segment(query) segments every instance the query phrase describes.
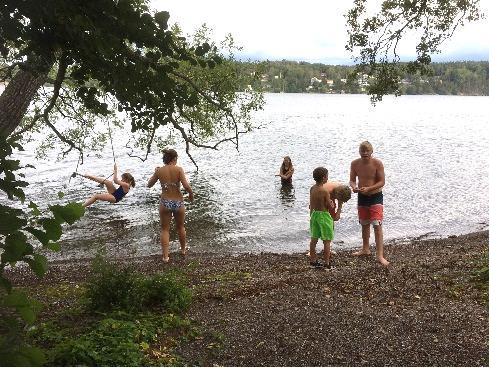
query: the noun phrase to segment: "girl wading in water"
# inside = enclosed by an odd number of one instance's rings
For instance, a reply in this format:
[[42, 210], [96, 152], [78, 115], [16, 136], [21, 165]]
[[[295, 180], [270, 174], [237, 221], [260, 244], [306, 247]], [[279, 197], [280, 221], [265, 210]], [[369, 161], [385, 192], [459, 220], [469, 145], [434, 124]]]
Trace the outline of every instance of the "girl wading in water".
[[292, 176], [294, 172], [294, 168], [292, 164], [291, 159], [288, 155], [283, 159], [283, 163], [281, 164], [279, 174], [275, 175], [280, 177], [281, 179], [281, 184], [284, 186], [291, 186], [292, 184]]
[[185, 206], [183, 200], [183, 196], [180, 190], [180, 183], [188, 193], [190, 201], [193, 201], [193, 193], [182, 168], [176, 165], [177, 163], [178, 155], [176, 151], [172, 149], [164, 149], [163, 160], [165, 166], [156, 168], [154, 173], [149, 180], [147, 185], [150, 189], [158, 180], [160, 182], [162, 190], [160, 197], [159, 210], [161, 229], [160, 236], [160, 240], [162, 248], [162, 258], [163, 262], [169, 262], [169, 234], [172, 215], [175, 220], [180, 244], [180, 251], [182, 255], [186, 255], [186, 231], [184, 226], [185, 214]]

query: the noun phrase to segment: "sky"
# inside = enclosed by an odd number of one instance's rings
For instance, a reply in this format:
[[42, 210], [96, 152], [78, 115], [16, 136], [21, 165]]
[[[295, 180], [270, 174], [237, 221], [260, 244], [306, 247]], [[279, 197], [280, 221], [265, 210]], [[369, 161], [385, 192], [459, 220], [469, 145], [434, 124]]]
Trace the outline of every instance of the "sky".
[[[231, 33], [237, 45], [242, 46], [243, 50], [237, 56], [243, 60], [291, 60], [343, 65], [352, 63], [351, 55], [344, 49], [347, 39], [344, 15], [351, 6], [353, 0], [304, 0], [300, 1], [282, 0], [247, 0], [241, 1], [207, 0], [150, 0], [154, 9], [170, 11], [170, 24], [177, 22], [187, 35], [204, 23], [213, 30], [214, 40], [221, 41], [227, 33]], [[489, 61], [489, 19], [483, 19], [476, 22], [466, 24], [463, 28], [459, 28], [451, 38], [442, 45], [441, 54], [433, 56], [433, 61], [457, 61], [462, 60]], [[400, 52], [404, 59], [415, 57], [414, 43], [408, 38]], [[480, 6], [483, 13], [489, 17], [489, 0], [480, 0]], [[381, 0], [373, 0], [370, 2], [380, 4]]]

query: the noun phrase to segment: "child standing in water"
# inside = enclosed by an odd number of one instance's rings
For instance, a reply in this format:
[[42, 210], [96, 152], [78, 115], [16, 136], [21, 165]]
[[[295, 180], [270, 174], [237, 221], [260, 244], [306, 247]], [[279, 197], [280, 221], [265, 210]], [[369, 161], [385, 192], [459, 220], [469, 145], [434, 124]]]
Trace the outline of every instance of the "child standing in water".
[[147, 185], [150, 189], [158, 180], [160, 182], [162, 190], [160, 198], [159, 210], [161, 227], [160, 240], [163, 254], [162, 259], [165, 263], [169, 261], [169, 254], [170, 226], [172, 215], [175, 220], [180, 244], [180, 251], [182, 255], [186, 254], [187, 247], [186, 238], [186, 231], [184, 226], [185, 216], [185, 206], [183, 200], [183, 196], [180, 190], [180, 183], [189, 194], [189, 200], [193, 202], [193, 192], [187, 180], [183, 169], [177, 165], [178, 153], [172, 149], [164, 149], [163, 160], [165, 166], [156, 168], [154, 173], [148, 181]]
[[[102, 201], [106, 201], [112, 203], [116, 203], [122, 200], [122, 199], [129, 191], [131, 187], [135, 187], [135, 182], [134, 178], [130, 173], [126, 173], [122, 174], [121, 179], [118, 178], [117, 166], [118, 165], [114, 164], [113, 182], [110, 180], [99, 177], [86, 174], [82, 176], [91, 180], [99, 183], [105, 185], [106, 189], [109, 193], [102, 193], [96, 194], [91, 197], [84, 202], [83, 206], [87, 207], [91, 205], [98, 200]], [[121, 185], [117, 188], [113, 184]]]
[[279, 174], [275, 175], [280, 177], [281, 178], [281, 182], [283, 186], [291, 186], [292, 184], [292, 176], [294, 172], [294, 168], [292, 164], [291, 159], [289, 156], [285, 156], [282, 164], [280, 167]]
[[330, 213], [333, 207], [329, 192], [324, 186], [328, 179], [328, 170], [323, 167], [319, 167], [313, 170], [313, 177], [316, 183], [310, 188], [310, 203], [309, 207], [310, 211], [310, 265], [314, 267], [322, 267], [323, 265], [317, 260], [316, 246], [319, 238], [323, 241], [324, 247], [324, 266], [329, 269], [331, 268], [330, 259], [330, 247], [333, 236], [333, 219]]

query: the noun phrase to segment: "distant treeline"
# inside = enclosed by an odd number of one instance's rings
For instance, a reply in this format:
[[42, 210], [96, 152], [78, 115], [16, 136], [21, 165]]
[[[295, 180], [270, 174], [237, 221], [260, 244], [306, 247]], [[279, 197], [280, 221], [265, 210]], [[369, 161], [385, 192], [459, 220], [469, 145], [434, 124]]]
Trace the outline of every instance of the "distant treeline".
[[[256, 73], [254, 84], [245, 87], [256, 89], [261, 89], [266, 92], [276, 92], [299, 93], [305, 92], [316, 93], [363, 93], [368, 82], [368, 76], [360, 77], [353, 81], [348, 81], [348, 76], [353, 70], [353, 66], [336, 66], [303, 62], [283, 61], [270, 61], [262, 63], [260, 71]], [[458, 62], [432, 63], [430, 67], [432, 71], [430, 76], [411, 75], [407, 74], [403, 77], [401, 91], [405, 94], [473, 95], [489, 95], [489, 62], [471, 62]], [[238, 66], [241, 73], [253, 73], [252, 63], [240, 62]]]

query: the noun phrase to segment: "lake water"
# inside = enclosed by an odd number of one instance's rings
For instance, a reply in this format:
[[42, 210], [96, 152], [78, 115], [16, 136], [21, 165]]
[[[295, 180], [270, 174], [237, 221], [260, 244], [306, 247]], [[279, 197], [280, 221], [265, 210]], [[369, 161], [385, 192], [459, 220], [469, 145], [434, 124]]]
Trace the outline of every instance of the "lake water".
[[[185, 155], [183, 146], [176, 147], [180, 154], [179, 165], [183, 165], [195, 193], [195, 201], [187, 205], [187, 234], [191, 250], [201, 252], [293, 252], [306, 251], [308, 246], [308, 191], [313, 182], [312, 170], [319, 165], [328, 168], [330, 180], [348, 182], [350, 161], [358, 157], [358, 144], [367, 139], [374, 145], [374, 156], [381, 159], [385, 165], [386, 183], [384, 190], [384, 236], [387, 242], [402, 241], [411, 238], [456, 235], [489, 228], [489, 202], [486, 191], [489, 186], [488, 170], [489, 132], [487, 125], [489, 97], [419, 96], [388, 97], [375, 107], [371, 105], [368, 96], [359, 95], [267, 94], [265, 109], [254, 116], [262, 128], [241, 137], [239, 152], [231, 144], [218, 151], [194, 150], [194, 156], [200, 167], [198, 173]], [[121, 172], [130, 171], [137, 180], [137, 187], [119, 204], [96, 203], [87, 212], [83, 219], [65, 230], [61, 252], [54, 257], [63, 258], [93, 256], [102, 245], [113, 256], [136, 256], [160, 253], [158, 230], [159, 222], [157, 209], [159, 188], [148, 189], [144, 186], [157, 165], [161, 165], [161, 155], [155, 153], [144, 163], [134, 158], [128, 158], [124, 146], [127, 139], [122, 134], [114, 139], [118, 164]], [[23, 160], [34, 164], [37, 168], [26, 172], [31, 185], [26, 191], [29, 199], [45, 205], [60, 202], [56, 193], [63, 190], [67, 195], [63, 200], [81, 201], [99, 189], [91, 182], [76, 177], [64, 188], [76, 166], [77, 158], [75, 154], [60, 162], [53, 160], [35, 161], [31, 148], [20, 155]], [[356, 215], [356, 194], [344, 207], [342, 218], [337, 224], [334, 249], [351, 248], [360, 245], [360, 229]], [[112, 152], [108, 146], [102, 159], [89, 156], [79, 171], [107, 176], [112, 170]], [[290, 155], [295, 168], [292, 191], [283, 191], [277, 174], [284, 155]], [[177, 250], [177, 238], [172, 233], [172, 249]]]

